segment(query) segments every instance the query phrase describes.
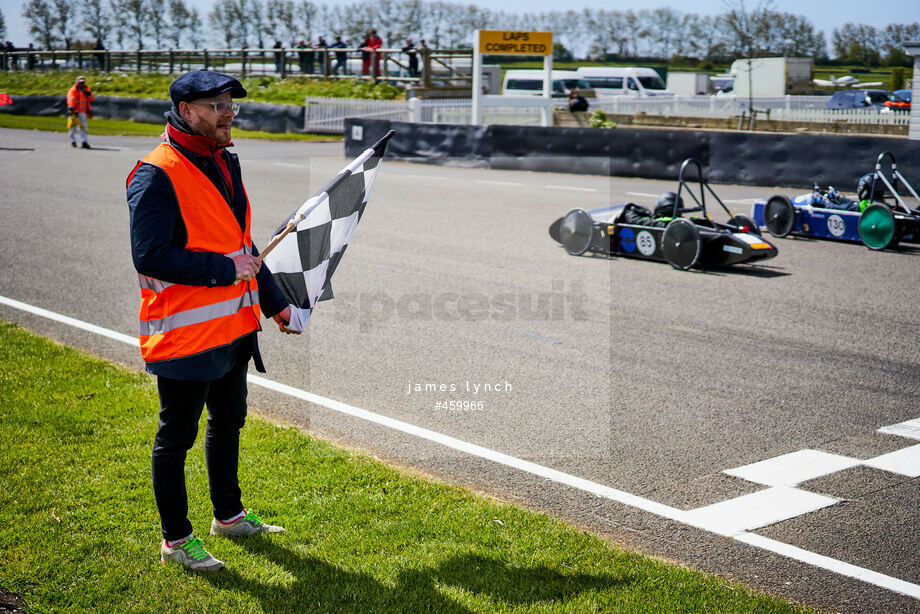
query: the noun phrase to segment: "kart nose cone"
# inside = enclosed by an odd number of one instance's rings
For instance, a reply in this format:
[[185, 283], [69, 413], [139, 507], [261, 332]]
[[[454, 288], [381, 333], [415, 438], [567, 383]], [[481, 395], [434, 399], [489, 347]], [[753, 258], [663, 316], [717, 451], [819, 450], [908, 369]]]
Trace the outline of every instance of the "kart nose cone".
[[567, 252], [572, 255], [582, 255], [589, 247], [591, 242], [593, 231], [593, 221], [589, 213], [583, 209], [574, 209], [568, 212], [562, 222], [560, 229], [560, 239]]

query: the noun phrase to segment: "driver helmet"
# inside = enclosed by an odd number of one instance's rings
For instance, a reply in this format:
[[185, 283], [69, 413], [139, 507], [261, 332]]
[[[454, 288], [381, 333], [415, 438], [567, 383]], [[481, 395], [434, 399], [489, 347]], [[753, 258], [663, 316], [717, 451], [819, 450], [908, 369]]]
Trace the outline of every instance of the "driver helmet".
[[676, 199], [678, 206], [677, 212], [678, 216], [683, 208], [683, 199], [674, 192], [664, 192], [659, 195], [656, 201], [654, 212], [654, 217], [668, 217], [674, 215], [674, 204]]
[[872, 184], [876, 173], [869, 173], [864, 175], [858, 180], [857, 193], [857, 197], [859, 201], [869, 200], [873, 200], [877, 202], [884, 202], [884, 198], [886, 191], [884, 184], [880, 181], [875, 181], [875, 189], [874, 198], [870, 198], [872, 195]]

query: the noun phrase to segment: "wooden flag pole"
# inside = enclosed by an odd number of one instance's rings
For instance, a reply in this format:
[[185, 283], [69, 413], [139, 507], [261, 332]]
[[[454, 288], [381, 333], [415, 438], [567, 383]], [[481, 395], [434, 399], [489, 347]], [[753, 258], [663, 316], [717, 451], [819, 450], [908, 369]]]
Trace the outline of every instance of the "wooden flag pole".
[[[290, 232], [296, 228], [296, 224], [294, 220], [290, 220], [285, 229], [270, 242], [257, 258], [261, 264], [263, 258], [275, 248], [281, 240], [283, 240]], [[233, 285], [237, 285], [241, 280], [236, 280]]]
[[287, 236], [291, 231], [295, 229], [296, 225], [295, 221], [292, 219], [287, 225], [285, 229], [270, 242], [258, 257], [260, 261], [277, 246], [277, 244]]

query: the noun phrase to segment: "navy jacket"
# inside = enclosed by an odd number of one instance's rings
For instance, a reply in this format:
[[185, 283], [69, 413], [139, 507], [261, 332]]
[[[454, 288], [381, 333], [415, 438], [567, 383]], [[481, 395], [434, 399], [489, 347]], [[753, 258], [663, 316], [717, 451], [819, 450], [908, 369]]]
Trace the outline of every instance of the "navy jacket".
[[[127, 187], [133, 260], [136, 270], [141, 274], [172, 283], [207, 286], [230, 285], [235, 281], [235, 265], [231, 259], [221, 254], [195, 252], [184, 249], [187, 239], [187, 233], [172, 185], [164, 170], [146, 163], [139, 166]], [[184, 380], [207, 381], [221, 378], [238, 360], [253, 357], [258, 370], [264, 372], [257, 344], [257, 336], [254, 332], [229, 344], [189, 357], [146, 363], [147, 371], [160, 376]], [[245, 224], [246, 200], [238, 157], [225, 149], [218, 149], [214, 155], [225, 156], [232, 184], [232, 197], [225, 180], [212, 157], [199, 155], [174, 143], [177, 150], [196, 165], [211, 181], [224, 197], [242, 228]], [[263, 263], [257, 275], [261, 311], [266, 318], [270, 318], [288, 306], [288, 302], [275, 283], [267, 266]], [[189, 132], [183, 120], [171, 111], [166, 118], [174, 128]]]

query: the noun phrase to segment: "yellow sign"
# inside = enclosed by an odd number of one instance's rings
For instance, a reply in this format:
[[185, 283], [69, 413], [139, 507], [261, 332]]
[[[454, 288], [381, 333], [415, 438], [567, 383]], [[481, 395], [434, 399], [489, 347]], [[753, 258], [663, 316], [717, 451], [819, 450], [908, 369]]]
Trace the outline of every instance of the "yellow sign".
[[553, 32], [479, 30], [479, 49], [480, 53], [507, 55], [551, 55], [553, 51]]

